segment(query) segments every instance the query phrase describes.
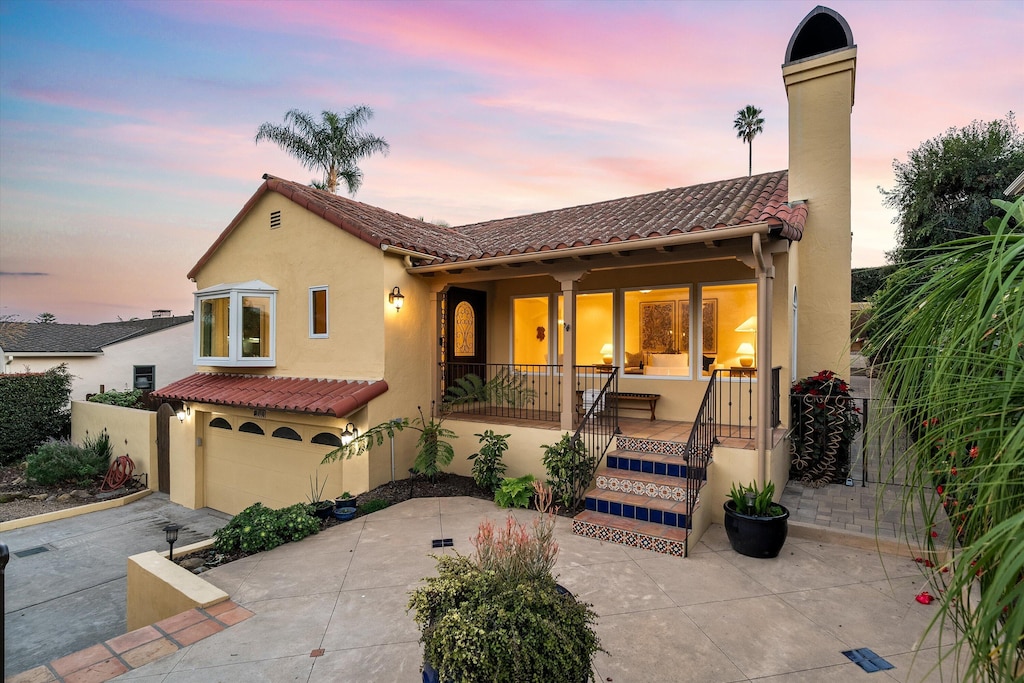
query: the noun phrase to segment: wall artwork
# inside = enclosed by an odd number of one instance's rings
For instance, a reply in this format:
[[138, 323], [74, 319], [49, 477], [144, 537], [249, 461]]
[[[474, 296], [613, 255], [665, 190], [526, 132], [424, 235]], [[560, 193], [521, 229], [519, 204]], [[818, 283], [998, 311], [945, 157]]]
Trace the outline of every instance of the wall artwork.
[[717, 299], [712, 298], [702, 300], [702, 329], [703, 339], [702, 350], [704, 354], [713, 355], [717, 354], [718, 337], [717, 333], [718, 307]]
[[672, 301], [665, 301], [661, 302], [640, 302], [640, 335], [641, 351], [645, 353], [663, 353], [675, 350], [674, 337], [676, 303]]

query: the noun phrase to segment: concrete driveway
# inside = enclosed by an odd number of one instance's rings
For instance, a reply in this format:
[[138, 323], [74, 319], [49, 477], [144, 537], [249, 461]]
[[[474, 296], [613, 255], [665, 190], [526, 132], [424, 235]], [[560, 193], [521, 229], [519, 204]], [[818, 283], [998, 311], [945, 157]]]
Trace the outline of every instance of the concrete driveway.
[[167, 549], [163, 527], [172, 523], [180, 524], [178, 546], [208, 538], [231, 517], [210, 509], [191, 510], [170, 502], [166, 494], [155, 493], [125, 506], [1, 533], [0, 541], [8, 545], [11, 555], [5, 573], [5, 639], [4, 676], [10, 676], [124, 633], [126, 629], [126, 561], [129, 556], [146, 551]]

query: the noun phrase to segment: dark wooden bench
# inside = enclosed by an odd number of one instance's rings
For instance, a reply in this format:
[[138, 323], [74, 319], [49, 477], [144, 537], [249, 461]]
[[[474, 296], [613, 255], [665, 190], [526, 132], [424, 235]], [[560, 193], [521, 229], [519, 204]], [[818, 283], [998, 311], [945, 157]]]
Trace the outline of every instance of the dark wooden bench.
[[[641, 410], [650, 410], [650, 421], [656, 420], [656, 404], [661, 397], [660, 394], [648, 393], [624, 392], [608, 392], [605, 397], [609, 404], [621, 406], [622, 402], [647, 403], [646, 408], [635, 408], [631, 407], [628, 409]], [[583, 409], [583, 391], [577, 391], [577, 409], [582, 415]]]

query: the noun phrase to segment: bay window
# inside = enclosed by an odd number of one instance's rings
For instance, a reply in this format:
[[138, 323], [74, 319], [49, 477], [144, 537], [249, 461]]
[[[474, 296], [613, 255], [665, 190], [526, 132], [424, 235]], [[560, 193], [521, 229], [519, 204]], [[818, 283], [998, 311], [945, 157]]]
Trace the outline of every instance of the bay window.
[[196, 292], [194, 363], [198, 365], [248, 367], [274, 366], [276, 289], [260, 281], [218, 285]]

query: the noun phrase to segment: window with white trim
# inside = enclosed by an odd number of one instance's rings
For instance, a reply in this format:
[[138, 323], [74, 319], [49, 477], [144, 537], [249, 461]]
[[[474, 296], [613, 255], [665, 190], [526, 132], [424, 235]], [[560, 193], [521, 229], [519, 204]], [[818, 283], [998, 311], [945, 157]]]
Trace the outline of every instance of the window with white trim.
[[266, 367], [275, 365], [276, 289], [260, 281], [217, 285], [195, 293], [195, 331], [194, 364], [228, 367]]
[[328, 338], [328, 287], [327, 286], [309, 288], [309, 338]]

